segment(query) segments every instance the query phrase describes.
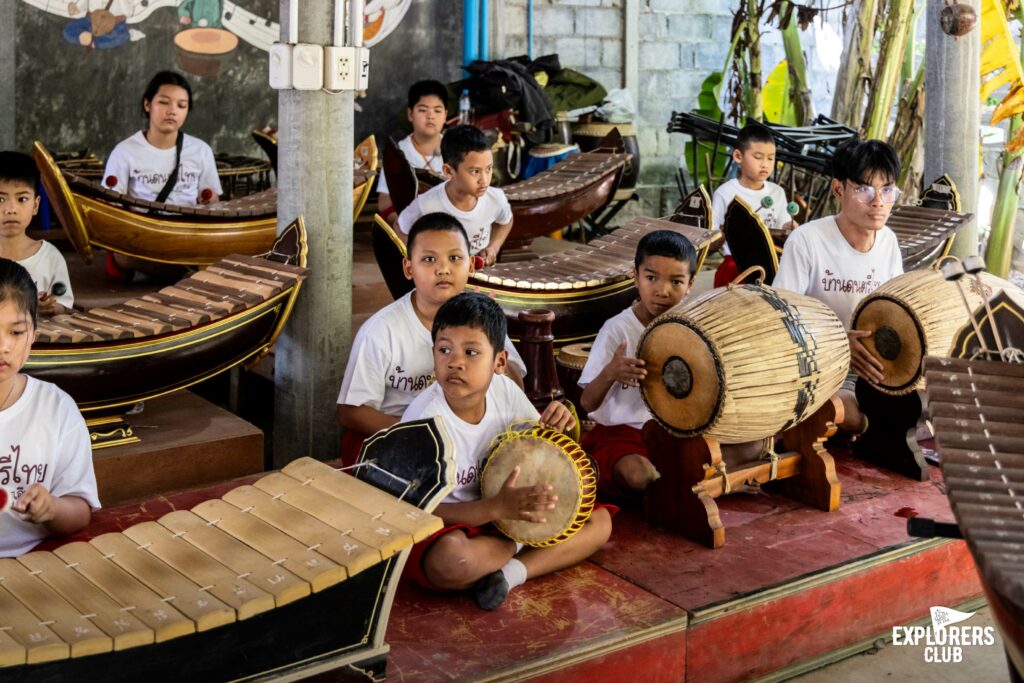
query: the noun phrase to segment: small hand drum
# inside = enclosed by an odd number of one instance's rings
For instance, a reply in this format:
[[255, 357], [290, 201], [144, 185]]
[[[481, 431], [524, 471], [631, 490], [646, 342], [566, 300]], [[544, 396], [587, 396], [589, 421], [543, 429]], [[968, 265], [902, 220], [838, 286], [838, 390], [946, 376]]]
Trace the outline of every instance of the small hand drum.
[[526, 428], [512, 429], [498, 436], [491, 445], [491, 451], [481, 474], [481, 494], [486, 498], [497, 494], [513, 469], [518, 465], [521, 471], [515, 486], [522, 487], [544, 484], [550, 484], [558, 498], [555, 509], [544, 511], [545, 524], [519, 520], [499, 520], [494, 523], [508, 537], [527, 546], [540, 547], [552, 546], [568, 539], [580, 530], [591, 514], [596, 499], [597, 475], [589, 457], [576, 442], [559, 432], [527, 422]]

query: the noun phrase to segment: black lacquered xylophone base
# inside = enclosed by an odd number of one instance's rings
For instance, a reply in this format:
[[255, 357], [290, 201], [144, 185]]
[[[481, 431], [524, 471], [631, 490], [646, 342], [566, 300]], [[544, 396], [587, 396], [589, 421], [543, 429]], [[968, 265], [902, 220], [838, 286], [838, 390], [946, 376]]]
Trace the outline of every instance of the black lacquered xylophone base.
[[377, 628], [386, 628], [387, 614], [384, 605], [390, 606], [390, 599], [385, 600], [391, 581], [397, 581], [402, 564], [397, 555], [332, 587], [243, 621], [159, 643], [121, 651], [0, 670], [0, 681], [44, 683], [63, 681], [116, 683], [169, 681], [193, 683], [212, 681], [255, 680], [317, 673], [329, 669], [332, 681], [352, 681], [384, 680], [387, 646], [375, 646]]

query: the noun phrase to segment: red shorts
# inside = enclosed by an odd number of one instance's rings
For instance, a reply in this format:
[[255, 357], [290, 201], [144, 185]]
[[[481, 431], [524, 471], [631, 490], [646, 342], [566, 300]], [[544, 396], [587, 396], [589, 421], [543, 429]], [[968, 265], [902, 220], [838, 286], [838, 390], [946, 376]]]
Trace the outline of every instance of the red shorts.
[[597, 424], [589, 431], [583, 434], [580, 444], [583, 448], [594, 460], [599, 470], [598, 489], [600, 494], [621, 497], [623, 493], [614, 482], [613, 473], [614, 467], [621, 458], [629, 454], [637, 454], [647, 458], [647, 448], [642, 439], [641, 430], [625, 425], [608, 426]]
[[346, 428], [341, 438], [340, 455], [342, 466], [347, 467], [356, 463], [362, 448], [366, 435], [354, 431]]
[[727, 285], [739, 276], [740, 272], [732, 255], [726, 255], [715, 273], [713, 286], [716, 288], [723, 287]]
[[[422, 587], [431, 590], [439, 591], [443, 590], [433, 585], [425, 574], [422, 565], [423, 558], [435, 540], [448, 533], [461, 530], [466, 534], [467, 538], [473, 538], [485, 534], [501, 535], [491, 524], [484, 527], [478, 527], [462, 524], [454, 524], [445, 527], [436, 532], [426, 539], [415, 544], [410, 553], [402, 577], [413, 581]], [[619, 510], [619, 506], [597, 503], [592, 510], [596, 511], [603, 508], [607, 510], [612, 518]]]

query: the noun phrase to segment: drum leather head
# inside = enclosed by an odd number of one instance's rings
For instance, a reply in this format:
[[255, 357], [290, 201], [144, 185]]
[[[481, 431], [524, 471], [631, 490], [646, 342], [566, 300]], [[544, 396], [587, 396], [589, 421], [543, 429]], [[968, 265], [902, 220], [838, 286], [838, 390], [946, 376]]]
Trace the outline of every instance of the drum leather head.
[[526, 544], [539, 544], [559, 536], [568, 530], [576, 518], [581, 506], [583, 494], [578, 471], [570, 456], [559, 446], [539, 436], [524, 436], [503, 441], [492, 451], [481, 475], [481, 496], [487, 498], [496, 495], [514, 468], [520, 465], [520, 474], [516, 483], [517, 488], [541, 484], [551, 485], [558, 497], [555, 510], [544, 511], [545, 523], [537, 523], [521, 520], [498, 520], [495, 525], [509, 537]]
[[641, 394], [647, 406], [658, 421], [671, 432], [680, 436], [695, 436], [703, 433], [715, 423], [721, 410], [723, 383], [719, 373], [720, 363], [706, 339], [684, 321], [670, 317], [662, 319], [649, 328], [641, 340], [637, 356], [645, 361], [647, 376], [641, 384]]
[[852, 325], [853, 329], [871, 331], [872, 335], [860, 341], [883, 365], [884, 380], [879, 387], [891, 392], [904, 392], [912, 389], [922, 374], [922, 361], [926, 351], [924, 333], [914, 316], [907, 307], [895, 300], [883, 297], [879, 297], [867, 302], [856, 315]]
[[572, 368], [582, 370], [588, 359], [593, 344], [587, 342], [568, 345], [561, 347], [555, 359], [558, 364]]

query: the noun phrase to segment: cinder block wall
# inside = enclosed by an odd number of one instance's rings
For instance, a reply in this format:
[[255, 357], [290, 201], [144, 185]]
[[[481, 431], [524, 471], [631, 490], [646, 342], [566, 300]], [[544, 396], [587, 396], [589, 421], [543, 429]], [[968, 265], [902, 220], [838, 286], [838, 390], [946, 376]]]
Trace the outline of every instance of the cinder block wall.
[[[712, 72], [722, 69], [728, 48], [736, 0], [634, 0], [639, 3], [639, 92], [631, 93], [638, 109], [637, 127], [642, 160], [640, 184], [641, 210], [648, 215], [662, 214], [673, 208], [679, 196], [673, 177], [684, 147], [685, 136], [667, 133], [666, 126], [672, 111], [694, 109], [702, 82]], [[563, 66], [576, 69], [601, 82], [608, 90], [624, 86], [624, 44], [625, 0], [534, 0], [533, 56], [558, 53]], [[527, 53], [527, 0], [491, 0], [496, 22], [492, 27], [492, 58], [508, 57]], [[834, 77], [815, 57], [815, 36], [811, 30], [800, 34], [808, 58], [811, 82], [817, 111], [829, 111]], [[767, 28], [762, 41], [765, 74], [785, 56], [777, 30]], [[838, 27], [839, 16], [830, 19]]]

